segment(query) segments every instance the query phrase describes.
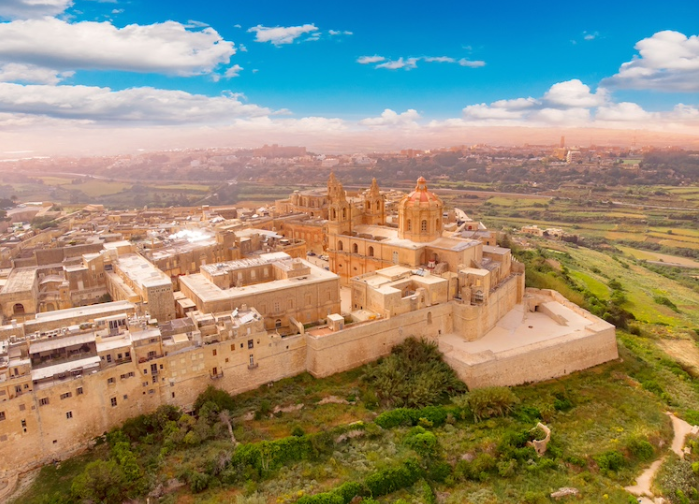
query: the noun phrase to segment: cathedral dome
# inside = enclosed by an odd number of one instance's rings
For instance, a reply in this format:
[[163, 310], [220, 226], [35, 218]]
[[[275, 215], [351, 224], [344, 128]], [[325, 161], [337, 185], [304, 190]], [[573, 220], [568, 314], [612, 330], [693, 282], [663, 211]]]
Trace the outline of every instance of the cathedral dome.
[[427, 203], [431, 206], [432, 204], [441, 206], [442, 202], [439, 197], [427, 189], [426, 179], [422, 176], [417, 180], [417, 184], [414, 191], [413, 191], [401, 202], [404, 204], [411, 205], [415, 205]]

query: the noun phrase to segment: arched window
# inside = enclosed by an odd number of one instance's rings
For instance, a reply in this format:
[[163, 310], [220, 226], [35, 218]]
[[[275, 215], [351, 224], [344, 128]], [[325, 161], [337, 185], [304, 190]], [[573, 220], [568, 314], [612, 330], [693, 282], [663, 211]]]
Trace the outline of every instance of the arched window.
[[358, 246], [355, 242], [355, 244], [353, 244], [353, 253], [357, 254], [358, 252]]
[[439, 229], [440, 224], [440, 220], [438, 217], [436, 220], [436, 229]]
[[408, 219], [407, 222], [407, 231], [411, 231], [412, 229], [412, 224], [410, 219]]
[[368, 249], [368, 255], [369, 257], [373, 257], [374, 255], [374, 250], [373, 246], [370, 246]]
[[423, 220], [421, 223], [421, 231], [427, 231], [427, 220]]
[[338, 241], [338, 249], [339, 251], [343, 251], [344, 247], [344, 246], [342, 241]]
[[25, 310], [24, 306], [20, 303], [18, 303], [14, 305], [13, 309], [13, 313], [16, 315], [23, 315], [25, 314]]
[[379, 211], [381, 207], [380, 205], [380, 201], [377, 201], [376, 204], [376, 210]]
[[343, 208], [342, 213], [342, 218], [345, 219], [347, 218], [347, 215], [346, 208]]
[[333, 208], [331, 213], [332, 217], [332, 220], [336, 220], [337, 218], [336, 210], [337, 209]]

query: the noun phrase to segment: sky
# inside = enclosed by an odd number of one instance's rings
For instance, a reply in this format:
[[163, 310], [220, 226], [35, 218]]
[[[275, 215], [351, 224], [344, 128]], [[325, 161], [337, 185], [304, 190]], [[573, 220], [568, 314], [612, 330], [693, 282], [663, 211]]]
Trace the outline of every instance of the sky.
[[635, 0], [573, 2], [360, 0], [347, 1], [259, 0], [254, 2], [147, 0], [0, 0], [0, 156], [123, 152], [194, 147], [241, 147], [272, 143], [305, 145], [316, 150], [349, 152], [432, 147], [481, 142], [508, 144], [524, 142], [556, 143], [561, 135], [581, 144], [636, 140], [699, 145], [699, 2], [692, 0], [656, 2]]

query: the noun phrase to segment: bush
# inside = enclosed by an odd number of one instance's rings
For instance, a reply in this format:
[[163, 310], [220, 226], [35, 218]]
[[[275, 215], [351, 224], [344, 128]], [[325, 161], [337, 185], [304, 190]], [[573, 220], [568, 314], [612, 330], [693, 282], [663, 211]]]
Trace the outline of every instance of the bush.
[[232, 412], [235, 407], [235, 403], [233, 397], [225, 391], [209, 385], [206, 390], [199, 395], [195, 401], [194, 406], [194, 411], [198, 414], [203, 405], [210, 402], [216, 405], [219, 411], [227, 410]]
[[422, 477], [422, 470], [415, 461], [409, 460], [402, 465], [397, 467], [385, 469], [372, 474], [365, 479], [364, 483], [372, 497], [376, 497], [389, 494], [403, 488], [410, 487]]
[[373, 365], [369, 366], [362, 379], [365, 384], [373, 388], [381, 404], [416, 408], [443, 403], [453, 396], [466, 391], [465, 384], [459, 380], [455, 373], [442, 359], [436, 344], [428, 341], [409, 338], [400, 345], [393, 347], [391, 355]]
[[605, 472], [608, 471], [617, 471], [624, 466], [626, 462], [623, 455], [619, 452], [614, 450], [609, 450], [593, 458], [597, 463], [601, 471]]
[[468, 404], [477, 422], [489, 418], [499, 416], [504, 416], [510, 413], [519, 400], [510, 389], [503, 387], [488, 387], [471, 391], [467, 396]]
[[632, 438], [627, 442], [626, 446], [630, 453], [634, 457], [640, 461], [646, 461], [650, 460], [654, 458], [655, 452], [653, 445], [646, 440], [637, 438]]

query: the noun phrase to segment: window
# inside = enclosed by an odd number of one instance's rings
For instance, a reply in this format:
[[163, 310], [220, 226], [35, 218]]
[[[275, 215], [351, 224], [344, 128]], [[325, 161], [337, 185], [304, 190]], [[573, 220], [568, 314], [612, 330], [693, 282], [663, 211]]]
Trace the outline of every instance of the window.
[[116, 378], [112, 377], [107, 380], [108, 385], [109, 384], [113, 384], [115, 383], [115, 379]]
[[230, 346], [230, 350], [233, 351], [235, 350], [235, 344], [231, 344]]
[[255, 356], [251, 355], [249, 357], [249, 366], [252, 367], [255, 365], [254, 361], [254, 357]]
[[217, 351], [215, 348], [212, 352], [213, 357], [214, 356], [217, 356]]
[[373, 257], [374, 255], [374, 250], [373, 246], [370, 246], [368, 249], [368, 255], [369, 257]]
[[82, 395], [83, 393], [83, 389], [82, 387], [78, 387], [76, 390], [76, 395]]
[[280, 304], [279, 302], [275, 302], [274, 305], [274, 313], [279, 313], [280, 311]]
[[72, 397], [72, 393], [70, 392], [66, 392], [68, 393], [61, 394], [60, 397], [61, 400], [66, 399]]
[[421, 223], [421, 231], [427, 231], [427, 220], [423, 220]]
[[338, 249], [339, 251], [343, 251], [344, 247], [344, 246], [342, 241], [338, 241]]
[[248, 339], [248, 349], [252, 349], [254, 346], [254, 342], [251, 338], [249, 341]]
[[397, 251], [394, 251], [392, 255], [392, 260], [393, 264], [398, 264], [398, 262], [399, 256]]
[[73, 417], [72, 411], [68, 411], [67, 413], [66, 411], [66, 419], [72, 419]]
[[128, 395], [126, 394], [123, 395], [123, 400], [127, 400], [128, 399]]
[[171, 397], [174, 398], [175, 398], [175, 392], [171, 392]]
[[110, 400], [112, 408], [117, 406], [117, 399], [116, 397], [112, 397]]
[[25, 411], [26, 409], [26, 405], [24, 404], [20, 404], [19, 407], [19, 411]]
[[407, 231], [411, 231], [412, 229], [412, 224], [411, 219], [408, 219], [407, 222]]
[[4, 421], [6, 419], [6, 415], [4, 411], [3, 411], [1, 412], [0, 413], [0, 421]]
[[358, 244], [354, 243], [356, 244], [353, 244], [353, 253], [357, 254], [358, 252]]
[[112, 358], [111, 354], [107, 354], [109, 355], [106, 355], [106, 360], [109, 364], [110, 363], [112, 362]]
[[46, 398], [41, 398], [39, 402], [40, 406], [48, 405], [49, 403], [49, 398], [45, 397]]

